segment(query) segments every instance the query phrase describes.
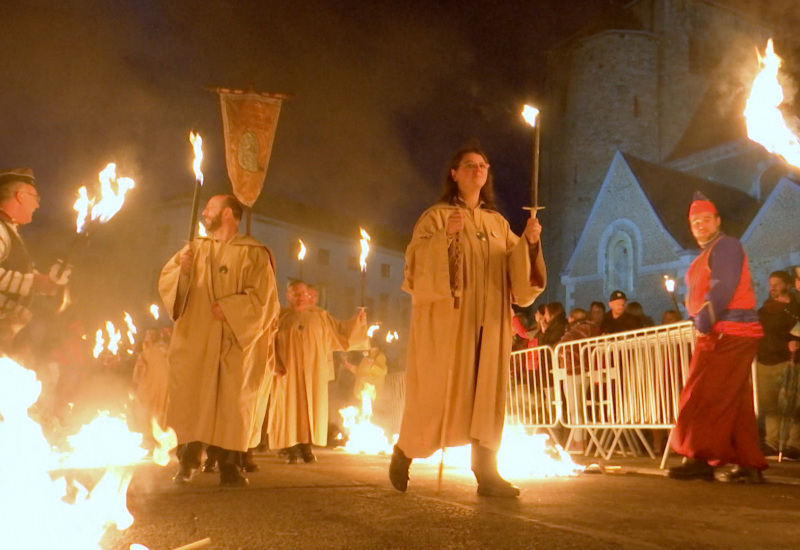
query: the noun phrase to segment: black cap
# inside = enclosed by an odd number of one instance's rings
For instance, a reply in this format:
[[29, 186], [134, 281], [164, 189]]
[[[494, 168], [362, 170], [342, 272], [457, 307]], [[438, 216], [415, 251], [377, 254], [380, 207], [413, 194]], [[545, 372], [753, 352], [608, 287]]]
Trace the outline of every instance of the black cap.
[[35, 185], [35, 179], [33, 171], [31, 168], [23, 167], [14, 168], [0, 171], [0, 187], [13, 182], [23, 182], [31, 185]]
[[620, 290], [616, 290], [611, 293], [609, 300], [609, 302], [614, 301], [618, 299], [622, 299], [627, 300], [625, 293]]

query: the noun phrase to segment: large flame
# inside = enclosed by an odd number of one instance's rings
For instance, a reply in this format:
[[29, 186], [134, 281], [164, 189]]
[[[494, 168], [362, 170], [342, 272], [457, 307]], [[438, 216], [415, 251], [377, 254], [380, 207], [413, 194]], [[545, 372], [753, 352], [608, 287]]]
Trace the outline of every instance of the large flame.
[[343, 419], [343, 426], [348, 438], [344, 446], [345, 451], [356, 454], [391, 454], [393, 443], [388, 440], [383, 429], [371, 422], [372, 408], [372, 402], [376, 395], [375, 386], [365, 383], [361, 393], [361, 408], [351, 406], [338, 410]]
[[370, 236], [369, 235], [364, 228], [360, 228], [361, 240], [360, 238], [361, 253], [359, 263], [362, 271], [366, 271], [367, 264], [366, 263], [370, 248], [369, 244], [370, 240]]
[[299, 246], [300, 246], [297, 258], [302, 261], [304, 258], [306, 254], [306, 248], [302, 240], [298, 238]]
[[201, 167], [203, 158], [202, 143], [202, 139], [200, 135], [191, 131], [189, 139], [193, 147], [194, 154], [193, 165], [193, 170], [195, 174], [196, 181], [202, 186], [204, 181], [204, 176]]
[[81, 187], [78, 191], [78, 198], [74, 204], [73, 209], [78, 213], [76, 221], [76, 229], [79, 234], [84, 231], [89, 220], [103, 224], [111, 219], [121, 208], [124, 203], [126, 192], [134, 187], [134, 180], [124, 177], [116, 178], [116, 167], [115, 163], [110, 163], [99, 173], [100, 189], [100, 197], [95, 196], [90, 198], [85, 187]]
[[532, 106], [526, 104], [523, 108], [522, 116], [526, 123], [535, 128], [537, 123], [539, 113], [540, 113], [538, 109]]
[[749, 138], [765, 147], [769, 152], [779, 155], [787, 162], [796, 167], [800, 167], [800, 140], [789, 128], [779, 107], [782, 103], [784, 98], [783, 90], [778, 81], [778, 75], [781, 64], [781, 59], [774, 51], [772, 39], [769, 39], [764, 56], [758, 55], [759, 63], [762, 68], [754, 80], [744, 113]]
[[133, 472], [132, 466], [141, 461], [147, 452], [141, 447], [142, 435], [129, 432], [123, 420], [101, 416], [82, 428], [78, 434], [68, 437], [70, 451], [61, 453], [52, 450], [39, 425], [29, 417], [28, 408], [38, 399], [41, 387], [34, 374], [8, 358], [0, 358], [0, 447], [15, 451], [5, 453], [3, 466], [0, 470], [0, 508], [3, 512], [4, 529], [0, 529], [0, 548], [20, 550], [39, 550], [45, 548], [85, 549], [100, 548], [99, 542], [108, 528], [127, 529], [135, 520], [126, 507], [126, 494]]

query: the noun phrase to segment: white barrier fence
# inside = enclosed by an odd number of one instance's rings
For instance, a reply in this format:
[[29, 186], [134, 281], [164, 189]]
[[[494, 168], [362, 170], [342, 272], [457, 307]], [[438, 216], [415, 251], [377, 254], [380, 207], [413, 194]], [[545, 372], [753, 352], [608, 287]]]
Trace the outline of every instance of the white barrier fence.
[[569, 429], [569, 435], [563, 446], [568, 447], [577, 433], [587, 433], [585, 452], [609, 457], [616, 450], [636, 452], [640, 446], [653, 458], [653, 451], [642, 429], [671, 429], [677, 418], [680, 391], [686, 379], [695, 340], [691, 322], [680, 323], [562, 343], [555, 348], [541, 347], [514, 352], [511, 357], [509, 387], [506, 408], [506, 422], [528, 427], [547, 429], [556, 440], [555, 429], [560, 425]]

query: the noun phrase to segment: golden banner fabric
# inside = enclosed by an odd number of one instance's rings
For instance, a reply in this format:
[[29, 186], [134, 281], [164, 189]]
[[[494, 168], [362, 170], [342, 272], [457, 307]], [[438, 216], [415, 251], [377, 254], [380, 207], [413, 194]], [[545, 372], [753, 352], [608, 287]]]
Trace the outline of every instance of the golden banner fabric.
[[268, 167], [281, 105], [281, 99], [262, 95], [257, 93], [234, 93], [220, 92], [220, 97], [228, 174], [231, 181], [234, 195], [240, 202], [248, 207], [252, 207], [261, 192]]

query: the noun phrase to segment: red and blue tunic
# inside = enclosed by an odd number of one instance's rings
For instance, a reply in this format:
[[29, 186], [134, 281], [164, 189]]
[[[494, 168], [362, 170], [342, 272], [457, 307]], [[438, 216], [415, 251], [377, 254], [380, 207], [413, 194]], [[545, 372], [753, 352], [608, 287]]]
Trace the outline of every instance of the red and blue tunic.
[[692, 263], [686, 275], [687, 292], [686, 301], [687, 310], [698, 331], [704, 334], [717, 333], [756, 338], [763, 337], [763, 331], [755, 308], [756, 299], [751, 282], [751, 277], [746, 255], [741, 244], [736, 238], [721, 234], [705, 245], [703, 251]]

